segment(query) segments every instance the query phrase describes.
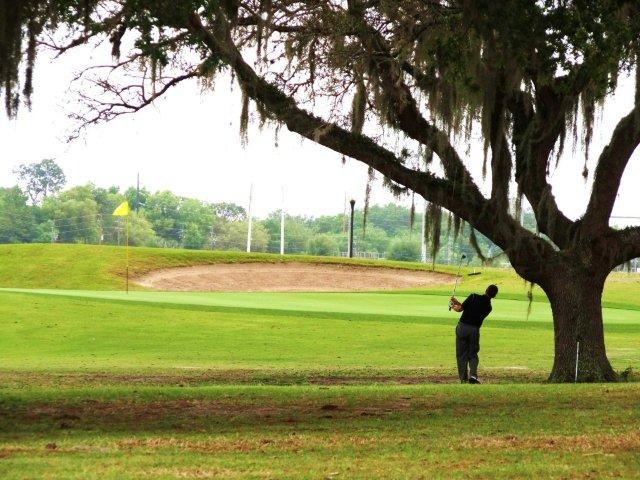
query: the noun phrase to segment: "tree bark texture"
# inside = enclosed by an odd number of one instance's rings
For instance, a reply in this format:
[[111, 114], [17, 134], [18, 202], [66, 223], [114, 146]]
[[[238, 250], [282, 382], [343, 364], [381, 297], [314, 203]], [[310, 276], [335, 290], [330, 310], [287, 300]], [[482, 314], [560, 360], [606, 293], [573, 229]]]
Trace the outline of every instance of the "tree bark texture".
[[553, 315], [554, 337], [554, 362], [549, 378], [549, 382], [592, 382], [615, 381], [617, 376], [606, 355], [601, 298], [606, 274], [598, 274], [581, 267], [579, 259], [566, 259], [562, 268], [555, 265], [549, 267], [546, 281], [541, 285], [549, 299]]

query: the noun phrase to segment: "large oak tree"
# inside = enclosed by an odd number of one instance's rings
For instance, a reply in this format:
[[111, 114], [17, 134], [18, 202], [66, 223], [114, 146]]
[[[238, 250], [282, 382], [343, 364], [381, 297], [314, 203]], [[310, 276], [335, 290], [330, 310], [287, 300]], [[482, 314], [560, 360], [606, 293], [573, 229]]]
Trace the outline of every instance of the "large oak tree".
[[[581, 381], [615, 380], [616, 376], [605, 353], [601, 300], [605, 280], [612, 268], [640, 255], [640, 227], [616, 230], [608, 225], [623, 173], [640, 140], [640, 87], [629, 101], [629, 112], [607, 134], [611, 137], [595, 163], [591, 196], [583, 216], [574, 222], [559, 209], [549, 182], [549, 169], [560, 157], [567, 137], [588, 152], [597, 110], [622, 75], [634, 73], [639, 50], [640, 12], [636, 1], [592, 0], [297, 0], [23, 0], [0, 0], [0, 77], [8, 115], [15, 115], [21, 88], [28, 103], [32, 87], [33, 64], [40, 41], [61, 52], [88, 42], [108, 39], [116, 62], [87, 70], [81, 98], [86, 108], [75, 117], [82, 127], [140, 110], [181, 82], [195, 78], [209, 86], [220, 69], [231, 70], [244, 95], [241, 124], [245, 132], [252, 101], [262, 121], [273, 122], [370, 167], [370, 173], [379, 172], [395, 191], [414, 191], [431, 203], [430, 214], [438, 226], [442, 207], [452, 214], [456, 225], [462, 219], [502, 248], [518, 273], [527, 280], [541, 286], [552, 304], [555, 336], [555, 358], [550, 381], [573, 380], [576, 343], [580, 342], [581, 360], [578, 375]], [[509, 199], [525, 197], [534, 210], [538, 232], [524, 229], [515, 216]], [[476, 130], [482, 134], [485, 156], [469, 156], [462, 147]], [[484, 163], [491, 190], [485, 194], [470, 173], [469, 165]], [[20, 61], [25, 59], [25, 80], [20, 84]], [[61, 26], [69, 37], [65, 43], [58, 41]], [[585, 158], [583, 175], [590, 176]]]

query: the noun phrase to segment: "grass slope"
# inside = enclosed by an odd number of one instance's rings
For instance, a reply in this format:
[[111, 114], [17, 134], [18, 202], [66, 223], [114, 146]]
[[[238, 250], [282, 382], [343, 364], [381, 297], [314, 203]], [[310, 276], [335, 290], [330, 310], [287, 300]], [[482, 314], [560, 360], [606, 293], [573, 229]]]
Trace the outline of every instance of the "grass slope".
[[[73, 289], [88, 290], [122, 290], [125, 286], [125, 253], [122, 247], [87, 245], [32, 244], [28, 245], [0, 245], [0, 287]], [[132, 277], [142, 275], [156, 269], [218, 263], [265, 262], [300, 262], [353, 264], [374, 267], [390, 267], [417, 270], [430, 270], [432, 266], [419, 263], [321, 257], [234, 252], [223, 252], [146, 248], [131, 248], [130, 271]], [[483, 290], [490, 282], [500, 286], [500, 297], [525, 301], [527, 288], [523, 280], [511, 269], [481, 268], [482, 275], [468, 276], [474, 268], [463, 268], [458, 292], [461, 296]], [[604, 306], [640, 309], [640, 298], [637, 294], [640, 288], [640, 274], [612, 273], [608, 279], [603, 298]], [[421, 293], [449, 294], [451, 286], [443, 285], [414, 291]], [[436, 271], [456, 274], [457, 266], [437, 265]], [[534, 301], [547, 301], [543, 292], [538, 287], [534, 291]], [[131, 285], [134, 290], [143, 288]]]
[[[39, 288], [58, 288], [92, 290], [124, 289], [125, 285], [126, 256], [124, 247], [87, 245], [47, 244], [22, 244], [18, 245], [0, 245], [0, 287]], [[428, 270], [429, 266], [418, 263], [390, 261], [378, 261], [332, 257], [318, 257], [302, 255], [288, 255], [282, 256], [275, 254], [151, 248], [139, 248], [131, 247], [130, 252], [130, 274], [132, 278], [157, 269], [223, 263], [267, 262], [269, 263], [292, 262], [363, 265], [373, 267], [389, 267], [416, 270]]]

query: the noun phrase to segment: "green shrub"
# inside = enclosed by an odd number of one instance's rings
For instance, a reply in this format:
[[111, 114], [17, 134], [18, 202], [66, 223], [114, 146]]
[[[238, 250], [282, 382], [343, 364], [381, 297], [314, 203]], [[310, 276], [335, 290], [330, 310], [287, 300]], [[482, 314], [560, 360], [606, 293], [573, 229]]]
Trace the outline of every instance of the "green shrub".
[[387, 253], [387, 258], [392, 260], [409, 261], [419, 261], [421, 257], [421, 246], [418, 241], [407, 239], [399, 239], [392, 242]]
[[334, 238], [328, 235], [324, 234], [314, 236], [309, 242], [308, 245], [308, 253], [312, 255], [325, 256], [334, 256], [338, 254], [338, 246]]

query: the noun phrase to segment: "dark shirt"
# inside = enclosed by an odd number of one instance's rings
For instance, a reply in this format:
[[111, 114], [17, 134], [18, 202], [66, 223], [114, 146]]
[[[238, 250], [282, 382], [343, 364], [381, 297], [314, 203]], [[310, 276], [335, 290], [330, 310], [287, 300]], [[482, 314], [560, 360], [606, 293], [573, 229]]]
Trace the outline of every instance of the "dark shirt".
[[460, 322], [480, 328], [484, 320], [492, 310], [491, 299], [485, 295], [472, 294], [462, 303], [463, 311], [460, 320]]

